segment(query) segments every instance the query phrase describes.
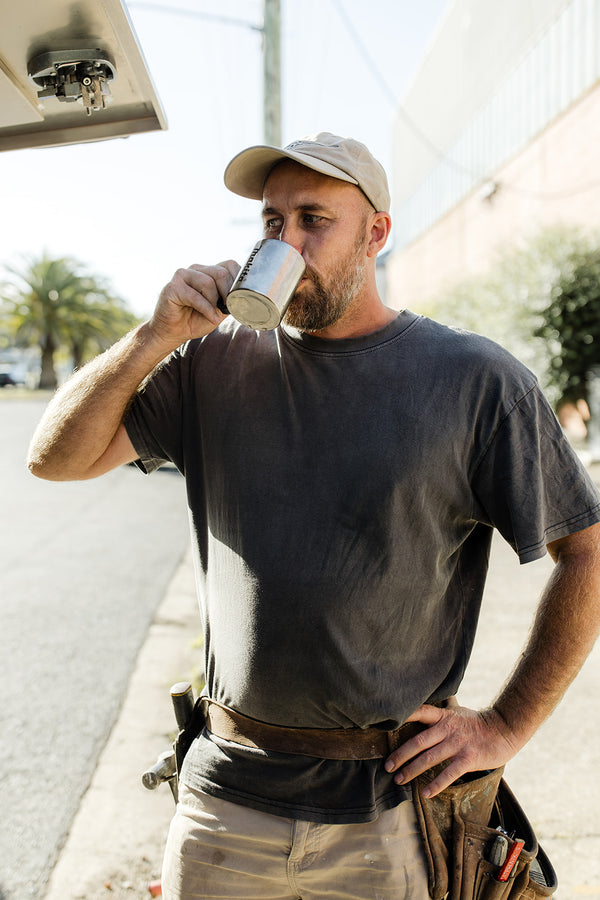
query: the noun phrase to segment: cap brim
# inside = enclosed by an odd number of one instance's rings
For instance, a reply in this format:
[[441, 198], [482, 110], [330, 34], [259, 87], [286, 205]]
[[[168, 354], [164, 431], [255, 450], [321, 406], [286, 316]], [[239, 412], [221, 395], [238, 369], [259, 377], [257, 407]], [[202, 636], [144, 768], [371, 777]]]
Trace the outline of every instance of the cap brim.
[[241, 196], [262, 201], [264, 185], [268, 176], [274, 165], [285, 159], [290, 159], [306, 167], [318, 172], [352, 184], [359, 185], [356, 180], [338, 168], [324, 161], [305, 154], [264, 145], [256, 145], [245, 150], [236, 155], [227, 166], [224, 175], [225, 184], [228, 189]]

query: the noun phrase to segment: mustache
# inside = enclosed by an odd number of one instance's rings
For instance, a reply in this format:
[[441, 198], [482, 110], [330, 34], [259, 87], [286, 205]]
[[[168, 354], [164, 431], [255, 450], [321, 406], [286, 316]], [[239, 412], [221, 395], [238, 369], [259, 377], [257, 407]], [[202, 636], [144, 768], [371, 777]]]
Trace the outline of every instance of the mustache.
[[303, 277], [317, 284], [321, 283], [321, 279], [319, 275], [310, 265], [307, 265], [303, 274]]

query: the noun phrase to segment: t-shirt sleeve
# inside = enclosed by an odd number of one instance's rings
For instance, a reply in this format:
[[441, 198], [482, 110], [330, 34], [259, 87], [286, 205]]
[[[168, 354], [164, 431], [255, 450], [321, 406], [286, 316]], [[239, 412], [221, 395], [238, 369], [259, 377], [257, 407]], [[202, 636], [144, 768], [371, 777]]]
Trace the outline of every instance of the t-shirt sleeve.
[[600, 520], [600, 494], [582, 463], [566, 438], [552, 410], [537, 383], [508, 413], [492, 436], [475, 471], [473, 485], [483, 519], [496, 527], [518, 554], [521, 564], [544, 556], [547, 543], [589, 527]]
[[182, 397], [181, 384], [182, 354], [177, 350], [158, 367], [137, 393], [126, 415], [124, 422], [129, 437], [138, 455], [137, 465], [144, 473], [149, 474], [167, 462], [171, 462], [183, 472], [182, 433]]

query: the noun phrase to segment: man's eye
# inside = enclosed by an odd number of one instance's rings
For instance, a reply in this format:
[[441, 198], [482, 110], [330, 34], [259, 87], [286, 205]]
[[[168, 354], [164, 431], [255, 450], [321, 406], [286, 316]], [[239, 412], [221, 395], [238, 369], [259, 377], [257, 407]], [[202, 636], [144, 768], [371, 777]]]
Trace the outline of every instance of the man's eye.
[[320, 223], [323, 219], [323, 217], [315, 214], [304, 214], [304, 220], [305, 224], [310, 225], [315, 225]]
[[275, 231], [280, 229], [281, 224], [279, 219], [269, 219], [264, 221], [264, 227], [266, 231]]

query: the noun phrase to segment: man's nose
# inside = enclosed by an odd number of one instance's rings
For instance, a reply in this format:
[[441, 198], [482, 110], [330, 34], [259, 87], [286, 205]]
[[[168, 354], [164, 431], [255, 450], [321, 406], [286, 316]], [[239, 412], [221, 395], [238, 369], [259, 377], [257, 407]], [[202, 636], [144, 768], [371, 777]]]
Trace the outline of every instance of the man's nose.
[[279, 234], [279, 239], [289, 244], [300, 253], [302, 254], [303, 246], [303, 237], [301, 229], [293, 224], [293, 223], [285, 222]]

